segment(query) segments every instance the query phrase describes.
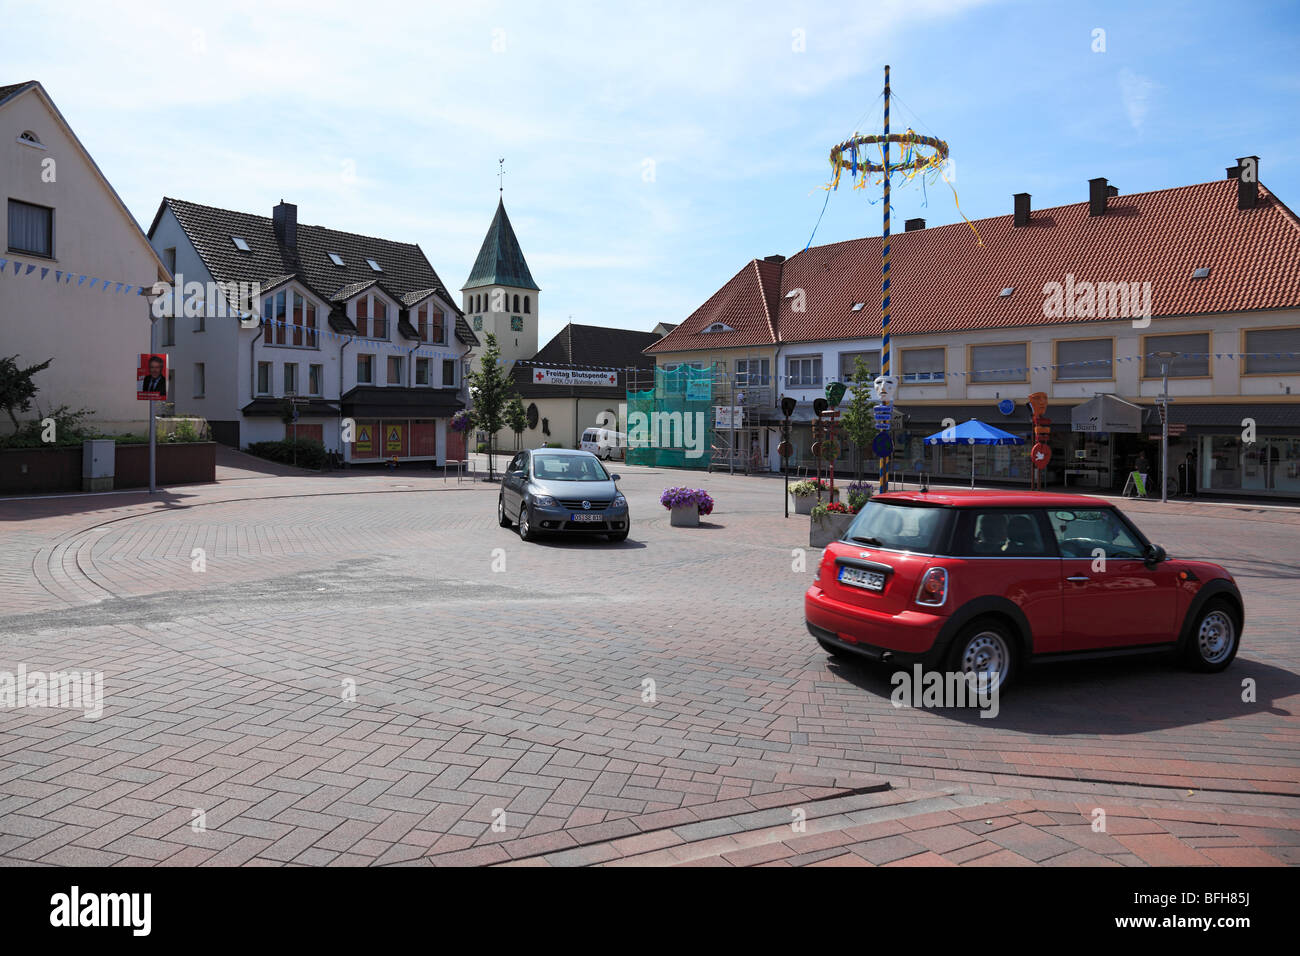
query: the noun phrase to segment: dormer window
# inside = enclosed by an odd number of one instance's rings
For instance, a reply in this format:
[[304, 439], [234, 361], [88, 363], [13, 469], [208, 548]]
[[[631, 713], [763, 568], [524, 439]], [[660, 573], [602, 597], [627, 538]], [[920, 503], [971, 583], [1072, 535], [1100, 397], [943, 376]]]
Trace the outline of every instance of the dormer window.
[[703, 331], [707, 333], [735, 332], [735, 329], [726, 324], [721, 322], [716, 322], [706, 327]]
[[378, 263], [373, 258], [369, 258], [365, 260], [373, 272], [381, 272], [383, 271]]
[[250, 247], [244, 238], [232, 235], [231, 240], [236, 249], [242, 252], [249, 252], [251, 251]]
[[344, 267], [345, 263], [341, 256], [335, 252], [328, 252], [327, 254], [330, 260], [335, 266]]

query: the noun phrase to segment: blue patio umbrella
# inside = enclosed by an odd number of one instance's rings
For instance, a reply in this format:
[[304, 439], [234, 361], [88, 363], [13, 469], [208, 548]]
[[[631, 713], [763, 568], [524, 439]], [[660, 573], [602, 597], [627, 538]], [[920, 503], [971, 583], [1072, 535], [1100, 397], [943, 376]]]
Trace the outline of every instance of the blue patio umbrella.
[[[929, 445], [951, 444], [956, 445], [1019, 445], [1026, 444], [1024, 439], [974, 419], [970, 420], [924, 438], [924, 444]], [[975, 470], [974, 453], [972, 448], [971, 459], [971, 488], [974, 488]]]

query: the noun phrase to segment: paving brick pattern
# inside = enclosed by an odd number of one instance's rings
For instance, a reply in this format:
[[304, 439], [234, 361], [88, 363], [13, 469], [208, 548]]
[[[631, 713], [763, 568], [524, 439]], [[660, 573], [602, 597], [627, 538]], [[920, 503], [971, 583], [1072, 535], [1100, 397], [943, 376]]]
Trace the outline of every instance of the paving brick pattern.
[[[802, 629], [801, 597], [818, 552], [805, 554], [807, 518], [782, 518], [779, 479], [696, 475], [720, 503], [701, 530], [671, 529], [656, 496], [682, 474], [621, 466], [636, 522], [629, 543], [551, 541], [530, 546], [495, 524], [495, 489], [416, 472], [303, 475], [240, 461], [224, 467], [221, 484], [135, 494], [0, 501], [0, 669], [103, 671], [106, 706], [96, 721], [76, 710], [34, 707], [0, 711], [0, 859], [7, 863], [163, 865], [947, 865], [1258, 865], [1296, 862], [1300, 821], [1295, 624], [1300, 512], [1244, 506], [1136, 503], [1140, 525], [1173, 552], [1221, 559], [1236, 572], [1249, 606], [1245, 648], [1225, 675], [1195, 675], [1152, 661], [1053, 667], [1029, 673], [992, 721], [964, 712], [893, 709], [887, 673], [827, 659]], [[1256, 701], [1242, 701], [1244, 678], [1254, 680]]]

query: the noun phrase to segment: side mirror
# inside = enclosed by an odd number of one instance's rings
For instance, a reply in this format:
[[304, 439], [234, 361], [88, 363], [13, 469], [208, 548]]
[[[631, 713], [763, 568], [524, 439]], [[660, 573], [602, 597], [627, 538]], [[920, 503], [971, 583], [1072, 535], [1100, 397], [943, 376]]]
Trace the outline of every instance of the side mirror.
[[617, 474], [611, 475], [611, 480], [615, 482], [621, 480], [621, 475]]
[[1161, 546], [1152, 544], [1147, 546], [1145, 557], [1145, 562], [1150, 566], [1154, 566], [1166, 560], [1168, 556], [1166, 550]]

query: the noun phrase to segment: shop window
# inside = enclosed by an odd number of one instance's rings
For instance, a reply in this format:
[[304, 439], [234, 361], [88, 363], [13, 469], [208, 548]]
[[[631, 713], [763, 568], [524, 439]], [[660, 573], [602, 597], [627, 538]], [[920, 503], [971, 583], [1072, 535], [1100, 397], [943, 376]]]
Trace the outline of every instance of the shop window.
[[1254, 329], [1245, 333], [1245, 350], [1248, 354], [1245, 359], [1245, 374], [1300, 374], [1300, 328]]
[[945, 378], [946, 364], [946, 350], [942, 347], [911, 349], [902, 350], [900, 354], [902, 373], [902, 383], [907, 384], [922, 384], [943, 382]]
[[[1209, 361], [1210, 341], [1209, 333], [1190, 333], [1184, 334], [1149, 336], [1143, 339], [1142, 350], [1144, 354], [1143, 379], [1161, 379], [1163, 367], [1167, 364], [1169, 378], [1187, 378], [1208, 377], [1210, 373]], [[1153, 354], [1163, 351], [1178, 353], [1175, 358], [1162, 359]]]
[[972, 345], [969, 350], [970, 362], [970, 373], [969, 382], [974, 383], [1004, 383], [1024, 382], [1028, 380], [1027, 344], [1023, 343], [1007, 344]]
[[1059, 340], [1055, 343], [1055, 380], [1062, 381], [1113, 380], [1113, 340], [1106, 338], [1097, 339]]

